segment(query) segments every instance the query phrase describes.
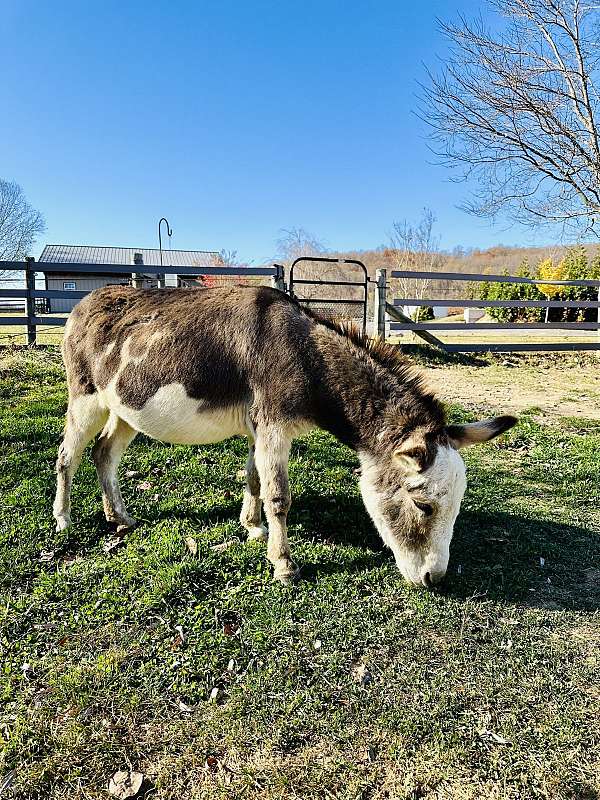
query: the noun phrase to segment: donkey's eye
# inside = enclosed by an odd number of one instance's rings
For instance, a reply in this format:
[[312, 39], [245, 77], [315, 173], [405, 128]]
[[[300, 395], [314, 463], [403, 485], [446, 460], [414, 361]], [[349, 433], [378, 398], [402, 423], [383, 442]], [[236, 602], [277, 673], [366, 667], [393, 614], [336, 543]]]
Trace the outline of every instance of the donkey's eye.
[[424, 502], [413, 501], [416, 507], [420, 510], [427, 516], [431, 516], [433, 513], [433, 509], [432, 505]]

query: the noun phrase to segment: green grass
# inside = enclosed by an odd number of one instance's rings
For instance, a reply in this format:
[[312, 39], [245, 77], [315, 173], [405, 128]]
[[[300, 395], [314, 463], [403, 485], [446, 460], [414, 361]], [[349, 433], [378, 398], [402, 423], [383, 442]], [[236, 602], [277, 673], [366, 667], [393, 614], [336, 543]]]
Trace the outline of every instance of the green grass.
[[[130, 511], [142, 522], [121, 547], [106, 555], [102, 546], [112, 534], [103, 519], [95, 475], [87, 455], [74, 483], [72, 531], [56, 534], [52, 525], [53, 467], [65, 406], [64, 378], [57, 353], [13, 350], [0, 361], [1, 496], [0, 541], [0, 778], [1, 798], [107, 798], [108, 777], [121, 768], [143, 772], [147, 797], [177, 800], [207, 798], [320, 798], [387, 800], [427, 798], [597, 798], [600, 790], [600, 616], [599, 424], [579, 418], [541, 426], [529, 414], [502, 441], [466, 452], [470, 484], [456, 528], [447, 582], [433, 594], [407, 587], [372, 528], [357, 491], [355, 455], [321, 432], [295, 442], [290, 469], [294, 499], [289, 521], [292, 552], [302, 567], [302, 580], [290, 590], [273, 583], [262, 544], [245, 544], [237, 520], [243, 488], [236, 474], [245, 461], [245, 443], [237, 439], [202, 449], [170, 446], [138, 438], [126, 453], [121, 471], [136, 470], [140, 476], [122, 480]], [[239, 541], [220, 554], [210, 547], [231, 539]], [[199, 544], [196, 556], [185, 545], [189, 536]], [[367, 667], [367, 681], [356, 679], [359, 666]], [[459, 408], [451, 409], [455, 419], [469, 416]], [[144, 480], [152, 484], [150, 491], [136, 488]]]

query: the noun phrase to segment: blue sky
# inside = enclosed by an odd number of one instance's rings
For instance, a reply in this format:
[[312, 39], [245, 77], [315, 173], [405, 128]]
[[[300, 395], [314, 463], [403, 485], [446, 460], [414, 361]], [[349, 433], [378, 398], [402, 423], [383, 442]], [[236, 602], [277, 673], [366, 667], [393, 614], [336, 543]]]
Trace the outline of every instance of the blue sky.
[[469, 0], [431, 0], [427, 3], [379, 1], [227, 2], [32, 2], [28, 0], [0, 0], [2, 55], [0, 150], [0, 177], [20, 182], [29, 200], [45, 214], [48, 229], [39, 245], [48, 242], [156, 247], [156, 221], [165, 214], [174, 228], [173, 248], [236, 249], [243, 258], [259, 262], [273, 255], [279, 228], [303, 225], [333, 249], [371, 248], [385, 242], [393, 220], [418, 217], [423, 205], [436, 212], [443, 247], [536, 243], [527, 230], [486, 224], [455, 208], [469, 188], [449, 181], [446, 169], [435, 165], [426, 145], [424, 125], [413, 114], [418, 81], [425, 78], [423, 62], [432, 65], [445, 50], [435, 19], [478, 14], [482, 4]]

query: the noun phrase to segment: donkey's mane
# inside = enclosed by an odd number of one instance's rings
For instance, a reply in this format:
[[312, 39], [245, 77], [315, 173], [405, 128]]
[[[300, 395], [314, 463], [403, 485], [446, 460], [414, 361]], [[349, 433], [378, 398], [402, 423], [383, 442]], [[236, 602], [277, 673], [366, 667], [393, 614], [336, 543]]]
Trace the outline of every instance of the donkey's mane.
[[341, 319], [331, 319], [299, 304], [300, 310], [317, 323], [322, 325], [348, 340], [357, 347], [365, 352], [376, 362], [400, 378], [407, 380], [423, 380], [423, 375], [413, 363], [397, 348], [378, 338], [371, 338], [352, 321]]
[[428, 411], [443, 425], [445, 421], [445, 411], [444, 406], [427, 385], [423, 372], [413, 363], [396, 347], [391, 345], [380, 339], [370, 337], [352, 322], [340, 319], [332, 319], [325, 317], [314, 311], [298, 304], [300, 310], [317, 323], [322, 325], [348, 340], [388, 372], [427, 407]]

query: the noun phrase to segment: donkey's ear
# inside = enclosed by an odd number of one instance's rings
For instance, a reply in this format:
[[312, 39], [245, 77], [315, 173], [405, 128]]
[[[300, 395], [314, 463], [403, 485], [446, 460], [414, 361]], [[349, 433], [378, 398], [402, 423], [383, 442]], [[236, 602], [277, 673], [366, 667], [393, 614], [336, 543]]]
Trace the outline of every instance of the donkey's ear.
[[450, 440], [450, 444], [456, 449], [487, 441], [499, 435], [514, 426], [518, 422], [517, 417], [506, 415], [483, 421], [461, 425], [451, 425], [446, 427], [446, 432]]

